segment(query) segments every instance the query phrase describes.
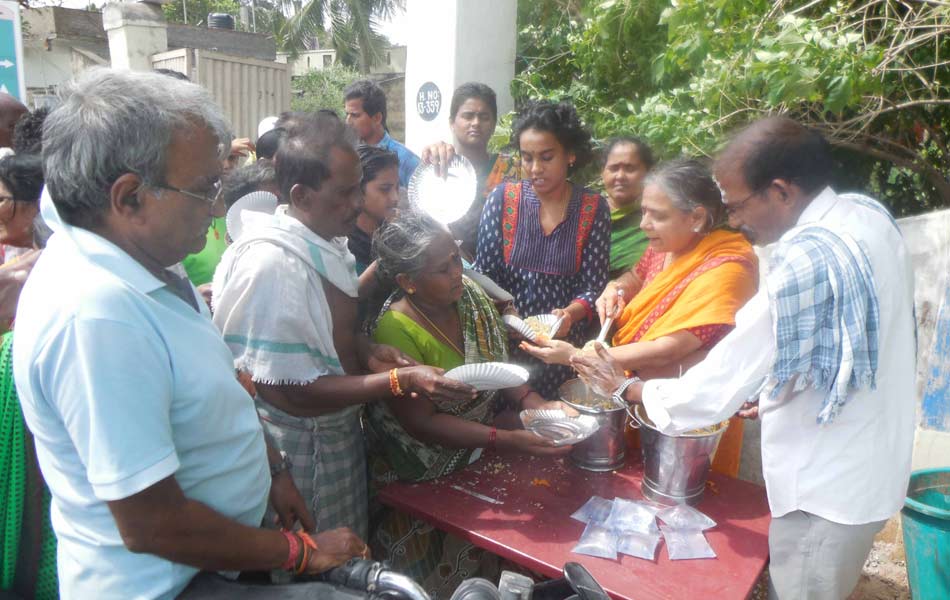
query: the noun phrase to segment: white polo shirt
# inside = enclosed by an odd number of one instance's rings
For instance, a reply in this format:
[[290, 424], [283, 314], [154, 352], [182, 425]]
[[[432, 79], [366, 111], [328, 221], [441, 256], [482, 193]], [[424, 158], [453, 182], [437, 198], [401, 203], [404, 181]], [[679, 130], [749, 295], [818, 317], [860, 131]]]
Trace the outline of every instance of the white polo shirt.
[[265, 510], [270, 479], [262, 430], [251, 398], [236, 380], [231, 354], [212, 322], [204, 302], [197, 298], [200, 313], [118, 247], [88, 230], [57, 224], [56, 232], [32, 272], [19, 300], [14, 345], [14, 374], [26, 422], [34, 434], [40, 467], [52, 494], [52, 521], [58, 540], [58, 563], [61, 598], [83, 599], [174, 598], [198, 570], [151, 555], [130, 553], [125, 547], [106, 502], [129, 497], [173, 474], [186, 496], [246, 525], [259, 526]]
[[[813, 200], [799, 218], [798, 225], [813, 223], [853, 236], [867, 248], [880, 309], [879, 350], [876, 389], [856, 390], [831, 424], [819, 425], [817, 419], [825, 393], [811, 388], [796, 391], [790, 382], [773, 401], [763, 394], [760, 398], [762, 464], [772, 515], [777, 518], [798, 509], [841, 524], [854, 525], [886, 520], [902, 507], [910, 474], [916, 404], [916, 350], [912, 267], [901, 234], [887, 216], [827, 188]], [[763, 287], [736, 315], [736, 328], [710, 351], [707, 358], [678, 379], [662, 379], [645, 382], [642, 401], [649, 416], [663, 432], [676, 433], [704, 426], [729, 418], [759, 390], [771, 370], [777, 348], [767, 289]]]

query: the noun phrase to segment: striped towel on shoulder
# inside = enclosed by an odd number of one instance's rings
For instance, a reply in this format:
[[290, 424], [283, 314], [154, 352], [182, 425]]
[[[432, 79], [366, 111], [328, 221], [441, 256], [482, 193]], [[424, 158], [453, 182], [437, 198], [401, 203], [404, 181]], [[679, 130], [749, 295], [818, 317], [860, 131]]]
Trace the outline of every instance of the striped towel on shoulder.
[[878, 359], [879, 308], [871, 266], [867, 253], [860, 243], [846, 234], [835, 233], [824, 227], [811, 225], [801, 229], [785, 242], [780, 243], [772, 256], [767, 281], [777, 345], [777, 354], [765, 390], [773, 400], [785, 385], [794, 379], [795, 392], [810, 386], [827, 392], [817, 418], [819, 424], [830, 424], [847, 401], [849, 392], [866, 387], [874, 390]]

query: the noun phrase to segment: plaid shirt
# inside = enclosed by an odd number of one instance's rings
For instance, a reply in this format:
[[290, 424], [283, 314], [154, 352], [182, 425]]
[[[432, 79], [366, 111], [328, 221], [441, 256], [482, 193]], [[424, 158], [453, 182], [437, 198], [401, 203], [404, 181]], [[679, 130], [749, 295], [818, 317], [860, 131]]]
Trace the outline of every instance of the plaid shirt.
[[796, 392], [810, 386], [827, 392], [817, 419], [818, 424], [830, 424], [847, 401], [849, 392], [867, 386], [874, 390], [878, 359], [879, 309], [871, 266], [866, 249], [849, 235], [835, 233], [819, 225], [811, 224], [801, 229], [777, 247], [771, 259], [767, 282], [777, 345], [777, 353], [765, 390], [773, 400], [785, 384], [794, 379]]

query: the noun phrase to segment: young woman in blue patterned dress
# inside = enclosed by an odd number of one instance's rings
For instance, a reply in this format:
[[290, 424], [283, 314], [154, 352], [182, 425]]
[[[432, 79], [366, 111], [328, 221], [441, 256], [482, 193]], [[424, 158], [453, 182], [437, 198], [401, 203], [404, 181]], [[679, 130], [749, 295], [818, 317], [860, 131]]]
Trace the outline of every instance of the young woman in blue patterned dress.
[[[511, 141], [520, 151], [524, 177], [523, 181], [499, 185], [489, 197], [480, 221], [475, 268], [490, 277], [514, 296], [514, 309], [521, 317], [549, 313], [566, 317], [555, 336], [582, 345], [591, 320], [595, 316], [594, 303], [607, 283], [610, 245], [610, 221], [608, 205], [601, 195], [569, 182], [569, 175], [584, 167], [592, 158], [591, 137], [571, 104], [535, 103], [522, 110], [513, 126]], [[552, 398], [560, 384], [573, 376], [570, 367], [544, 364], [517, 351], [512, 358], [531, 365], [531, 385], [544, 396]]]

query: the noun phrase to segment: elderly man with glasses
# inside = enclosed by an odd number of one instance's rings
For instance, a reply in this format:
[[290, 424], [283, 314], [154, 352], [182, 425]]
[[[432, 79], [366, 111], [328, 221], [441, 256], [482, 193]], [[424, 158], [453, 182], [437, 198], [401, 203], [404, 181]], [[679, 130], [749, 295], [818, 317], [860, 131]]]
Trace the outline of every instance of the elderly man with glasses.
[[60, 593], [63, 598], [173, 598], [180, 594], [198, 572], [284, 569], [317, 574], [363, 552], [366, 546], [352, 533], [342, 529], [313, 536], [259, 528], [269, 499], [288, 530], [298, 521], [308, 530], [314, 525], [278, 453], [268, 450], [252, 399], [236, 379], [231, 355], [193, 286], [168, 268], [202, 247], [220, 185], [220, 148], [229, 145], [228, 127], [220, 111], [201, 87], [155, 74], [96, 69], [75, 82], [45, 123], [43, 157], [49, 195], [40, 210], [55, 232], [20, 296], [13, 367], [25, 419], [35, 438], [39, 463], [52, 495], [52, 522], [57, 535]]
[[895, 221], [881, 204], [863, 195], [836, 193], [830, 186], [833, 161], [827, 143], [820, 135], [787, 118], [775, 117], [755, 122], [732, 140], [716, 161], [715, 172], [732, 225], [760, 245], [774, 244], [764, 287], [736, 314], [736, 328], [680, 379], [629, 380], [601, 351], [602, 359], [580, 358], [574, 363], [584, 378], [627, 402], [641, 402], [651, 420], [665, 433], [675, 434], [720, 422], [740, 410], [747, 416], [757, 413], [762, 419], [762, 463], [772, 516], [769, 538], [771, 598], [843, 599], [854, 589], [876, 534], [902, 506], [911, 467], [915, 410], [916, 347], [912, 271], [908, 252]]

